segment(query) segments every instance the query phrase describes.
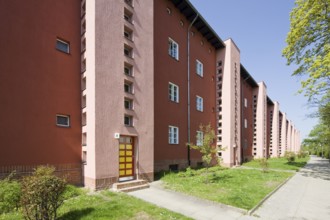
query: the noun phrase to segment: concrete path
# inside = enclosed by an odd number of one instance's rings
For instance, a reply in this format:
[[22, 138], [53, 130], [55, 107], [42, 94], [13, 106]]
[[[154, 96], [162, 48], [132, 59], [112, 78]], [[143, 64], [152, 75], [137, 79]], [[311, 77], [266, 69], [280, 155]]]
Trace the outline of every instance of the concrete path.
[[254, 215], [258, 216], [262, 219], [287, 220], [287, 219], [304, 220], [330, 220], [330, 165], [328, 160], [313, 156], [312, 157], [308, 164], [290, 180], [266, 201], [260, 208], [255, 211]]
[[163, 188], [161, 181], [156, 181], [151, 184], [150, 188], [133, 192], [128, 193], [128, 194], [136, 197], [159, 206], [184, 215], [191, 218], [200, 220], [237, 219], [244, 214], [238, 209], [234, 208], [228, 208], [221, 204], [215, 203], [205, 200], [190, 196], [184, 195], [184, 194], [168, 190]]
[[159, 181], [153, 182], [149, 189], [142, 190], [129, 193], [131, 195], [157, 205], [182, 214], [197, 220], [204, 220], [219, 219], [230, 220], [232, 219], [247, 220], [257, 219], [282, 220], [292, 219], [297, 220], [330, 220], [330, 166], [329, 161], [318, 157], [311, 157], [311, 159], [304, 169], [303, 169], [293, 177], [267, 200], [266, 200], [262, 206], [253, 213], [253, 216], [246, 215], [242, 210], [189, 196], [176, 192], [164, 189]]

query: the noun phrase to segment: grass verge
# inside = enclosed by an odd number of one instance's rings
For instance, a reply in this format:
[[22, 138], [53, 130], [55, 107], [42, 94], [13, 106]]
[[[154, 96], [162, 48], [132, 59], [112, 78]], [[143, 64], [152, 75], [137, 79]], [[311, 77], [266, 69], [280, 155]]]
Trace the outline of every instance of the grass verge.
[[[306, 158], [296, 158], [294, 162], [288, 162], [286, 158], [271, 158], [267, 160], [269, 164], [269, 169], [289, 170], [295, 171], [299, 171], [300, 168], [304, 167], [307, 163], [309, 159], [309, 157], [304, 157]], [[243, 166], [251, 167], [256, 168], [261, 168], [260, 164], [258, 160], [253, 160], [243, 164]]]
[[[58, 220], [87, 220], [91, 219], [100, 220], [109, 220], [113, 219], [120, 220], [139, 219], [150, 220], [157, 219], [161, 220], [174, 219], [191, 219], [184, 216], [156, 206], [122, 193], [115, 193], [108, 191], [103, 191], [95, 193], [89, 194], [85, 192], [73, 198], [66, 200], [59, 210]], [[22, 215], [18, 212], [13, 212], [6, 214], [0, 215], [0, 220], [19, 220], [23, 219]]]
[[257, 204], [268, 194], [289, 177], [293, 175], [292, 173], [275, 171], [263, 172], [259, 170], [243, 169], [238, 168], [230, 169], [215, 167], [209, 169], [208, 173], [205, 172], [205, 169], [195, 170], [188, 169], [186, 172], [170, 173], [161, 178], [167, 188], [201, 198], [237, 207], [248, 210], [252, 208]]

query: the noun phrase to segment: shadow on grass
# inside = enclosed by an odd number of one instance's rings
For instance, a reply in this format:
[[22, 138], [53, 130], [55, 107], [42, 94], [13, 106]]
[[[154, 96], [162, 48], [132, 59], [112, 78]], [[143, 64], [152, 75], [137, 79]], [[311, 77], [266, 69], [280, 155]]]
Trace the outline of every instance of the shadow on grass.
[[305, 167], [304, 166], [308, 163], [306, 162], [288, 162], [285, 164], [292, 166], [299, 168]]
[[86, 209], [82, 209], [70, 211], [64, 214], [59, 218], [57, 219], [60, 220], [78, 220], [82, 218], [83, 217], [87, 217], [87, 215], [96, 210], [93, 208], [84, 208]]
[[207, 179], [212, 183], [221, 181], [224, 182], [234, 177], [228, 174], [224, 174], [218, 175], [214, 173], [210, 175], [210, 177], [209, 175]]

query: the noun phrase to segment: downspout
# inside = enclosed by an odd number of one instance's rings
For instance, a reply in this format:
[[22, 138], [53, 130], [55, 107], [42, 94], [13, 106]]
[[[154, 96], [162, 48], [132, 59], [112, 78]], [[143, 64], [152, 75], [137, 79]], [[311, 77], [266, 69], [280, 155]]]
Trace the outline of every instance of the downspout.
[[191, 135], [190, 134], [191, 127], [190, 118], [190, 31], [193, 25], [199, 16], [197, 12], [196, 16], [189, 26], [188, 28], [187, 37], [187, 80], [188, 78], [187, 87], [188, 87], [187, 94], [188, 103], [187, 106], [188, 114], [187, 118], [188, 136], [188, 143], [187, 150], [188, 162], [188, 166], [190, 166], [191, 165], [190, 154]]
[[249, 76], [246, 78], [245, 78], [241, 84], [241, 91], [240, 91], [242, 103], [241, 101], [241, 127], [240, 125], [241, 129], [241, 165], [244, 161], [244, 145], [245, 141], [243, 137], [244, 129], [243, 130], [244, 122], [244, 106], [245, 102], [244, 104], [243, 91], [243, 84], [251, 77]]

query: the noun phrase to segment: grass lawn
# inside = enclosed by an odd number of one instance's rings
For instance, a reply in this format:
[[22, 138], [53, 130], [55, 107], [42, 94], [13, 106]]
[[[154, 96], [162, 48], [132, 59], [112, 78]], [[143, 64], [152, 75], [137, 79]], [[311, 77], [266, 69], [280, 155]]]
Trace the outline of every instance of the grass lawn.
[[[70, 199], [66, 201], [59, 210], [59, 220], [88, 220], [92, 219], [99, 220], [107, 220], [114, 219], [118, 220], [143, 219], [145, 220], [162, 219], [166, 220], [171, 219], [191, 219], [184, 216], [156, 206], [122, 193], [115, 193], [108, 191], [101, 191], [103, 192], [94, 193], [90, 195], [83, 193], [76, 197]], [[0, 215], [1, 220], [9, 220], [24, 219], [19, 212]]]
[[257, 204], [269, 193], [273, 190], [281, 183], [294, 174], [286, 172], [270, 171], [265, 173], [259, 170], [235, 168], [229, 169], [215, 167], [209, 169], [209, 173], [205, 174], [205, 169], [195, 170], [189, 170], [185, 172], [174, 173], [170, 173], [162, 177], [161, 180], [165, 182], [165, 186], [170, 189], [188, 194], [194, 196], [221, 203], [249, 210]]
[[[290, 170], [297, 171], [301, 168], [305, 166], [309, 159], [309, 157], [305, 157], [307, 158], [296, 158], [294, 162], [289, 163], [286, 158], [272, 158], [268, 159], [269, 167], [271, 169]], [[256, 168], [261, 168], [260, 164], [259, 164], [258, 160], [253, 160], [249, 162], [243, 164], [243, 166], [246, 166]]]

